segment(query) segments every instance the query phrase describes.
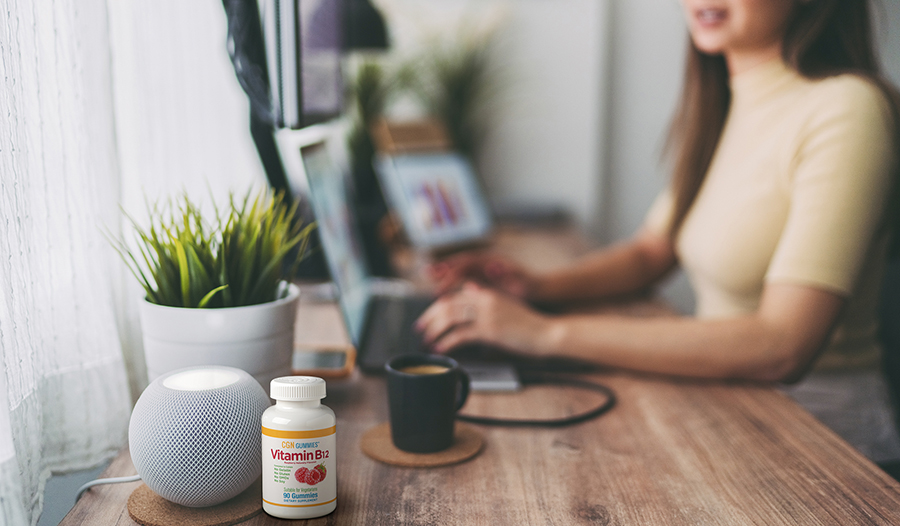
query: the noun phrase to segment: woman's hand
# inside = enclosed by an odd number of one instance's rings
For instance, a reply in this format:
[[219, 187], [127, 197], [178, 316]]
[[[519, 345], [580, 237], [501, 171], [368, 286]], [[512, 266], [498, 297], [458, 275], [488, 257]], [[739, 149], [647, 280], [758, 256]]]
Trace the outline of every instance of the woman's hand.
[[463, 344], [484, 343], [503, 348], [510, 351], [536, 355], [549, 354], [552, 350], [549, 342], [553, 325], [551, 319], [536, 312], [511, 296], [468, 282], [459, 291], [439, 298], [416, 322], [416, 329], [422, 333], [424, 342], [437, 352], [443, 353]]
[[436, 293], [442, 295], [457, 288], [467, 281], [474, 281], [498, 289], [517, 298], [528, 299], [536, 288], [537, 277], [515, 262], [499, 256], [480, 253], [464, 253], [436, 263], [429, 267], [429, 272], [435, 283]]

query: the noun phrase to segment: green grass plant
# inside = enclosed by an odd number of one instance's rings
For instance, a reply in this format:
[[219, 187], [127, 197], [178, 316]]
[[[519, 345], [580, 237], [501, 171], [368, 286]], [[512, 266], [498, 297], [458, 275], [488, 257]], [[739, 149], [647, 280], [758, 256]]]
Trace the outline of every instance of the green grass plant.
[[492, 32], [482, 33], [463, 33], [450, 44], [436, 43], [418, 59], [407, 67], [412, 73], [405, 77], [408, 87], [425, 105], [430, 114], [440, 120], [446, 128], [455, 150], [473, 160], [477, 159], [488, 132], [492, 104], [499, 95], [505, 72], [496, 59], [494, 50], [496, 44]]
[[[214, 204], [214, 217], [209, 220], [203, 217], [198, 206], [185, 193], [180, 199], [167, 201], [164, 206], [148, 204], [151, 225], [144, 229], [131, 216], [127, 216], [134, 228], [134, 249], [122, 239], [112, 239], [112, 243], [145, 291], [147, 301], [166, 306], [196, 308], [217, 308], [255, 305], [279, 299], [287, 294], [287, 288], [281, 284], [293, 276], [306, 251], [314, 223], [303, 225], [297, 214], [298, 203], [289, 203], [281, 192], [262, 191], [254, 196], [249, 191], [242, 199], [230, 194], [227, 207], [221, 209]], [[295, 248], [297, 253], [293, 262], [287, 262]]]

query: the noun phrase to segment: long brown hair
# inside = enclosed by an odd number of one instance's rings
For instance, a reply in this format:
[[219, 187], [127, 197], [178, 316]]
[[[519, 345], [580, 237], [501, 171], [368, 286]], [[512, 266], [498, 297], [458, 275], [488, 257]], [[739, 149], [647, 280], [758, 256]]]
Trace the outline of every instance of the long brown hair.
[[[822, 78], [845, 73], [853, 73], [866, 78], [878, 86], [891, 102], [895, 132], [895, 143], [900, 144], [900, 96], [881, 76], [874, 51], [867, 0], [814, 0], [797, 4], [788, 23], [783, 42], [783, 61], [806, 78]], [[672, 184], [674, 207], [669, 236], [675, 238], [700, 189], [719, 141], [730, 106], [731, 96], [727, 66], [723, 56], [703, 54], [690, 42], [681, 102], [670, 129], [666, 150], [674, 159]], [[895, 184], [895, 197], [899, 185]], [[899, 200], [894, 197], [892, 205]]]

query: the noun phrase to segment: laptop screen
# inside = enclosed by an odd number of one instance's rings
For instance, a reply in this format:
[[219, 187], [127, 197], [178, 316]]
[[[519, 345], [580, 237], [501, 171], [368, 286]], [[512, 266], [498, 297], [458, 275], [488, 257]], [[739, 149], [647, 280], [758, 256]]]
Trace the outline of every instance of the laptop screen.
[[323, 141], [300, 148], [309, 190], [309, 197], [318, 225], [319, 234], [331, 275], [339, 290], [340, 303], [353, 344], [359, 346], [369, 298], [368, 280], [370, 276], [367, 268], [352, 208], [350, 204], [342, 171], [332, 159]]
[[460, 154], [451, 152], [434, 152], [380, 156], [376, 163], [377, 172], [393, 209], [397, 212], [412, 243], [418, 248], [438, 248], [461, 244], [482, 239], [490, 233], [492, 223], [489, 210], [469, 161]]

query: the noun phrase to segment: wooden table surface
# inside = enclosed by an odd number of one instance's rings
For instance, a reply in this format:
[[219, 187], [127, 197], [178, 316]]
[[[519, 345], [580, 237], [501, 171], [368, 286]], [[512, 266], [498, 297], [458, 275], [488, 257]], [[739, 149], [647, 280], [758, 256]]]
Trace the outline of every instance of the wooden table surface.
[[[336, 513], [308, 524], [366, 525], [433, 524], [485, 525], [578, 524], [627, 525], [774, 524], [815, 525], [900, 524], [900, 486], [798, 406], [774, 389], [749, 385], [690, 382], [619, 374], [593, 376], [616, 391], [620, 403], [609, 413], [586, 423], [559, 429], [477, 427], [485, 437], [485, 448], [478, 457], [457, 466], [425, 469], [391, 467], [365, 457], [358, 444], [362, 433], [387, 419], [386, 390], [381, 378], [357, 376], [349, 380], [329, 382], [326, 404], [336, 411], [338, 503]], [[530, 387], [518, 394], [474, 394], [464, 410], [474, 414], [556, 416], [583, 409], [598, 400], [591, 392], [550, 386]], [[127, 497], [139, 483], [93, 487], [61, 525], [133, 525], [126, 508]], [[104, 476], [135, 474], [126, 451], [110, 467]], [[285, 523], [262, 513], [244, 524], [273, 525]]]
[[[358, 445], [363, 432], [387, 420], [386, 390], [383, 379], [355, 374], [349, 379], [328, 381], [326, 404], [337, 413], [337, 511], [326, 517], [295, 523], [348, 525], [445, 524], [474, 525], [694, 525], [699, 524], [814, 525], [900, 524], [900, 485], [780, 392], [772, 388], [748, 384], [687, 381], [614, 372], [586, 377], [613, 387], [620, 401], [612, 411], [592, 421], [564, 428], [502, 428], [478, 426], [486, 445], [478, 457], [459, 465], [428, 469], [392, 467], [367, 458]], [[472, 394], [462, 412], [498, 416], [556, 417], [578, 412], [594, 405], [601, 395], [573, 388], [534, 385], [514, 394]], [[133, 525], [126, 508], [127, 497], [140, 483], [92, 487], [60, 525]], [[340, 318], [333, 304], [300, 307], [313, 310], [334, 340]], [[126, 450], [103, 473], [108, 477], [135, 474]], [[272, 525], [288, 523], [262, 513], [243, 524]]]

